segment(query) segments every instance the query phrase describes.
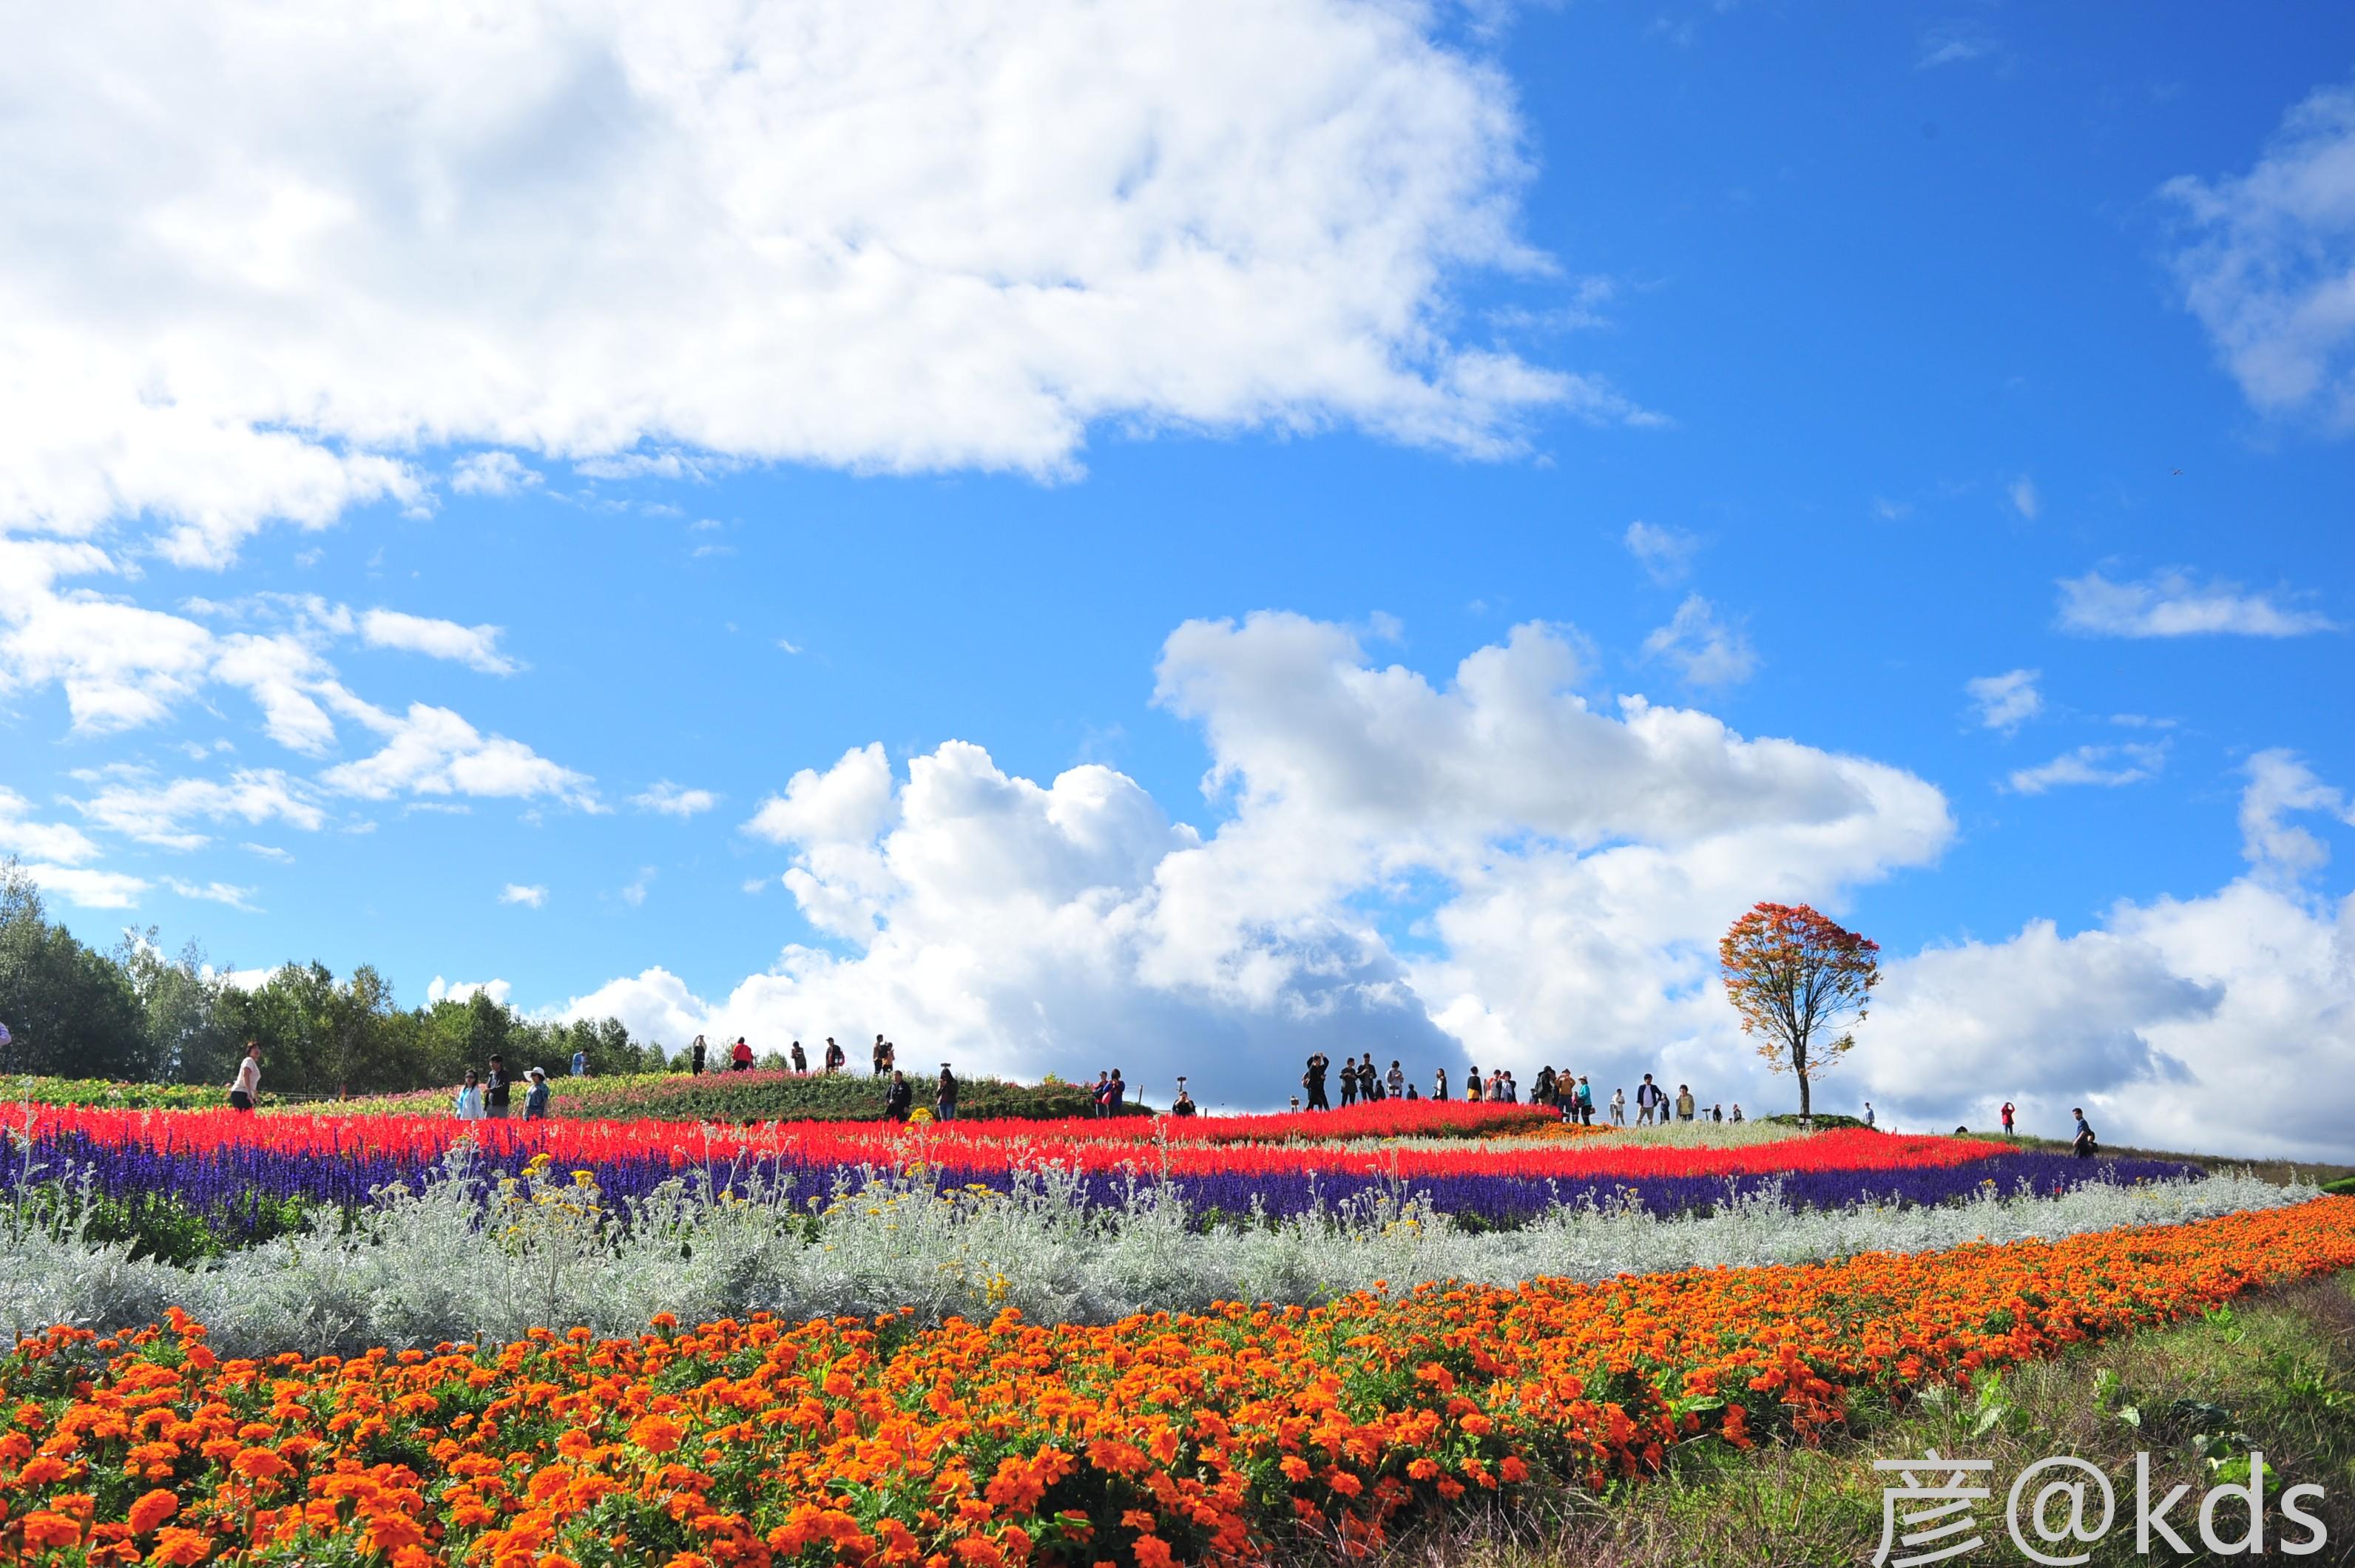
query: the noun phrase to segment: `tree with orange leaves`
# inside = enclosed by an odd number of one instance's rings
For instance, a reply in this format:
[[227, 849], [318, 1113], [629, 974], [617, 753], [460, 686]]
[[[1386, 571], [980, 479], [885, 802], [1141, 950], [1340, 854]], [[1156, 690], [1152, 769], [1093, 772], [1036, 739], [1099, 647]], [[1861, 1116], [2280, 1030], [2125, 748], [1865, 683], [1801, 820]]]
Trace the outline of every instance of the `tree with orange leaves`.
[[1724, 984], [1745, 1032], [1758, 1038], [1758, 1051], [1774, 1072], [1795, 1073], [1799, 1082], [1801, 1117], [1811, 1115], [1811, 1083], [1855, 1046], [1854, 1035], [1843, 1029], [1836, 1039], [1820, 1039], [1846, 1024], [1864, 1021], [1870, 990], [1880, 976], [1875, 942], [1844, 928], [1807, 905], [1789, 906], [1762, 901], [1735, 922], [1721, 943], [1720, 956]]

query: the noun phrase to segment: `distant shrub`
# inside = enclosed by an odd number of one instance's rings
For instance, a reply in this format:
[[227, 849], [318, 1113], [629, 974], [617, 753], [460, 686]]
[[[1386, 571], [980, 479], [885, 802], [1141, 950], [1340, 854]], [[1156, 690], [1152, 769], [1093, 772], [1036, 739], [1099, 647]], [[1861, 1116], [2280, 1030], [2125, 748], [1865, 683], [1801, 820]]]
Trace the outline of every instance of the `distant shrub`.
[[1817, 1130], [1841, 1128], [1862, 1128], [1867, 1125], [1859, 1118], [1847, 1115], [1817, 1113], [1806, 1119], [1796, 1114], [1776, 1115], [1754, 1119], [1776, 1125], [1796, 1128], [1807, 1126]]
[[[95, 1106], [129, 1109], [216, 1109], [228, 1104], [226, 1088], [208, 1084], [145, 1083], [40, 1076], [0, 1078], [0, 1095], [13, 1102], [61, 1106]], [[263, 1105], [274, 1104], [277, 1098], [265, 1091], [261, 1099]]]

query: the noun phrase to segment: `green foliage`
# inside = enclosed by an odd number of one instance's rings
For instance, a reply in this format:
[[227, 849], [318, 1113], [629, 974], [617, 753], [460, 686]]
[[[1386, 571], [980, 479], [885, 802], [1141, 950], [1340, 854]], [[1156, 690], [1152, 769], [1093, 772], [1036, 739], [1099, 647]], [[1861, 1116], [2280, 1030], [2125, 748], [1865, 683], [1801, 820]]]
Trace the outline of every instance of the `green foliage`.
[[2342, 1177], [2324, 1186], [2322, 1189], [2326, 1193], [2337, 1195], [2355, 1195], [2355, 1176]]
[[1794, 1113], [1754, 1118], [1772, 1125], [1796, 1128], [1805, 1125], [1818, 1131], [1841, 1128], [1864, 1128], [1866, 1125], [1858, 1117], [1817, 1113], [1806, 1118]]
[[[143, 1110], [179, 1110], [217, 1108], [226, 1104], [225, 1090], [212, 1083], [160, 1083], [35, 1076], [0, 1082], [0, 1088], [8, 1101], [56, 1106], [88, 1106]], [[261, 1103], [265, 1107], [274, 1103], [274, 1097], [265, 1089]]]
[[[563, 1074], [576, 1051], [585, 1052], [592, 1073], [661, 1072], [667, 1063], [658, 1044], [636, 1041], [617, 1019], [560, 1023], [529, 1019], [481, 993], [404, 1011], [383, 976], [367, 965], [340, 979], [322, 964], [286, 964], [250, 989], [230, 984], [210, 967], [195, 944], [168, 958], [155, 929], [125, 933], [111, 954], [96, 951], [48, 919], [37, 890], [13, 858], [0, 863], [0, 1019], [13, 1038], [0, 1051], [0, 1073], [42, 1078], [35, 1097], [50, 1104], [217, 1104], [249, 1041], [262, 1046], [265, 1096], [336, 1097], [450, 1085], [501, 1051], [517, 1070], [535, 1060]], [[91, 1081], [186, 1086], [193, 1098], [144, 1099], [94, 1086]]]

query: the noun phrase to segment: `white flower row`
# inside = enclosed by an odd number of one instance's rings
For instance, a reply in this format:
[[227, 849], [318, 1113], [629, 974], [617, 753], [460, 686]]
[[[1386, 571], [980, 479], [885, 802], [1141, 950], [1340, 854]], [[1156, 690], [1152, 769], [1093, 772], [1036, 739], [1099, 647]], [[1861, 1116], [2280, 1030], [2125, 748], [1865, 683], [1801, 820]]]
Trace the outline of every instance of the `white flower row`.
[[625, 1225], [570, 1176], [535, 1177], [486, 1198], [478, 1182], [452, 1174], [420, 1195], [390, 1194], [347, 1235], [333, 1221], [195, 1269], [155, 1264], [0, 1207], [0, 1331], [19, 1334], [62, 1322], [108, 1328], [156, 1321], [176, 1305], [208, 1325], [223, 1353], [322, 1352], [464, 1339], [506, 1341], [538, 1325], [635, 1334], [659, 1311], [693, 1322], [766, 1309], [789, 1317], [875, 1314], [907, 1306], [927, 1321], [1015, 1307], [1035, 1321], [1107, 1321], [1141, 1311], [1199, 1309], [1222, 1299], [1306, 1304], [1384, 1282], [1394, 1290], [1433, 1279], [1512, 1285], [1540, 1275], [1594, 1280], [1625, 1273], [1814, 1261], [1872, 1251], [1912, 1252], [2180, 1221], [2307, 1200], [2316, 1191], [2232, 1174], [2125, 1187], [2096, 1182], [2053, 1198], [1982, 1196], [1951, 1207], [1793, 1210], [1771, 1191], [1699, 1217], [1657, 1218], [1634, 1208], [1565, 1207], [1518, 1231], [1470, 1234], [1410, 1201], [1358, 1200], [1323, 1215], [1204, 1232], [1171, 1189], [1140, 1184], [1123, 1209], [1088, 1209], [1075, 1181], [1052, 1170], [1026, 1174], [1012, 1196], [983, 1190], [941, 1192], [921, 1175], [879, 1176], [855, 1193], [823, 1205], [778, 1187], [731, 1199], [676, 1181], [630, 1208]]

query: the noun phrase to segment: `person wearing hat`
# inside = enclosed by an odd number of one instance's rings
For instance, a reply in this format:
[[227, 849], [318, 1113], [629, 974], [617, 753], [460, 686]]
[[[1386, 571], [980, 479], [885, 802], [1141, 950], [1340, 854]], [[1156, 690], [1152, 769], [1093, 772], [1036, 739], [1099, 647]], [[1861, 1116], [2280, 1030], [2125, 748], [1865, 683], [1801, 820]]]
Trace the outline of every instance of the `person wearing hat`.
[[528, 1086], [526, 1098], [524, 1114], [526, 1119], [546, 1119], [551, 1093], [547, 1074], [541, 1067], [535, 1065], [527, 1071]]

